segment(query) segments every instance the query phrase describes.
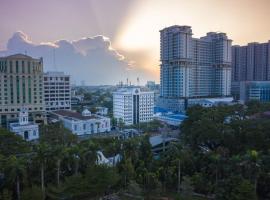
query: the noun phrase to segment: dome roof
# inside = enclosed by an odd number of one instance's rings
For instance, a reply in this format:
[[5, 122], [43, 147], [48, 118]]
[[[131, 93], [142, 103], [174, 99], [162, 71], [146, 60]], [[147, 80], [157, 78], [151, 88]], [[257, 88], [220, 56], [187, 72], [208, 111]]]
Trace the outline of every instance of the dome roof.
[[91, 112], [87, 109], [84, 109], [82, 113], [82, 116], [91, 116]]

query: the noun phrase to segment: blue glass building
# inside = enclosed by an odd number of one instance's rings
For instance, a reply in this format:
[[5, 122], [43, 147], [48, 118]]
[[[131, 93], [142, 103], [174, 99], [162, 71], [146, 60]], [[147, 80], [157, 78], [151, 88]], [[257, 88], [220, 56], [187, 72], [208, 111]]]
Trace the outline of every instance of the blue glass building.
[[240, 82], [240, 100], [244, 102], [246, 102], [252, 100], [257, 100], [263, 102], [270, 102], [270, 81], [242, 81], [244, 82]]

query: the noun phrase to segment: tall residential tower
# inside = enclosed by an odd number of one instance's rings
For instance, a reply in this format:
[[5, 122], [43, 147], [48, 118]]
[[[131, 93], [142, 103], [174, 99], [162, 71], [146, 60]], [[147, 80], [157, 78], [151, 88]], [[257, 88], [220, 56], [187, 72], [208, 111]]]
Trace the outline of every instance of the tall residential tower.
[[258, 81], [270, 81], [270, 41], [264, 43], [250, 43], [245, 46], [241, 46], [237, 45], [232, 47], [232, 93], [235, 98], [238, 99], [241, 93], [240, 88], [241, 82], [246, 82], [250, 83], [250, 81], [255, 81], [253, 85], [258, 85]]
[[183, 111], [188, 105], [189, 99], [198, 99], [208, 97], [223, 97], [231, 95], [231, 45], [232, 41], [223, 33], [210, 32], [205, 36], [198, 39], [192, 37], [192, 30], [190, 26], [180, 26], [176, 25], [160, 30], [160, 59], [161, 63], [160, 68], [160, 84], [161, 84], [159, 105], [173, 111]]

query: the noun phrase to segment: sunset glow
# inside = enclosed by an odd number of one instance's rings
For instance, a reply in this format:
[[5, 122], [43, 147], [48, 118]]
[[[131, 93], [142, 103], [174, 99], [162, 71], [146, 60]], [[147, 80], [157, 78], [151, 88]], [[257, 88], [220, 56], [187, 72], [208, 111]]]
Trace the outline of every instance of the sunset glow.
[[[270, 0], [190, 0], [186, 1], [182, 0], [120, 0], [112, 1], [102, 0], [74, 1], [70, 0], [60, 1], [49, 0], [45, 2], [41, 1], [28, 0], [24, 3], [20, 3], [15, 7], [12, 15], [6, 11], [18, 2], [14, 0], [3, 2], [0, 8], [0, 21], [3, 25], [1, 28], [0, 48], [5, 49], [6, 42], [13, 33], [18, 30], [22, 30], [29, 35], [34, 43], [43, 43], [48, 44], [60, 39], [76, 40], [81, 38], [99, 35], [109, 38], [111, 43], [111, 47], [121, 54], [127, 63], [131, 63], [132, 67], [137, 70], [146, 72], [148, 78], [159, 82], [159, 30], [175, 24], [191, 26], [195, 37], [200, 37], [211, 31], [218, 31], [227, 33], [228, 37], [232, 39], [234, 44], [245, 44], [249, 42], [264, 42], [269, 40], [270, 36], [270, 27], [269, 18]], [[31, 5], [31, 16], [23, 11], [30, 8], [26, 5]], [[59, 13], [58, 8], [62, 8], [63, 12]], [[135, 74], [133, 79], [136, 79]]]

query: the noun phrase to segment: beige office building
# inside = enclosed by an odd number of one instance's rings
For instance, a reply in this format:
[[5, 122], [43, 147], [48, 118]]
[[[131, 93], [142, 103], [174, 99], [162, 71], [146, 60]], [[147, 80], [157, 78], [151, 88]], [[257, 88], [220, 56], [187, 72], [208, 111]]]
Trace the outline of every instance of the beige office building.
[[22, 107], [27, 108], [29, 112], [29, 117], [36, 121], [42, 120], [42, 114], [44, 110], [43, 89], [43, 62], [42, 58], [36, 59], [26, 55], [19, 54], [9, 56], [0, 58], [0, 126], [6, 127], [8, 123], [13, 121], [17, 119], [19, 112]]

